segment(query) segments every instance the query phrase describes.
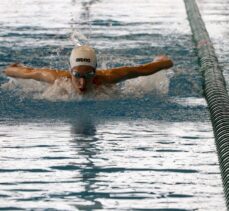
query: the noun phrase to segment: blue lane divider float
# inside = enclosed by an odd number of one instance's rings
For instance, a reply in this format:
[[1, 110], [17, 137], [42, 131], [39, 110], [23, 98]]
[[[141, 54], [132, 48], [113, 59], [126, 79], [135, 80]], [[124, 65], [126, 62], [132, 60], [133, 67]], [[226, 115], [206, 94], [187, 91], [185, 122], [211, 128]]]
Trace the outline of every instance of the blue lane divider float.
[[189, 21], [192, 31], [194, 39], [196, 43], [200, 66], [200, 69], [203, 75], [204, 79], [204, 89], [205, 97], [207, 101], [211, 117], [215, 138], [221, 172], [225, 194], [226, 204], [229, 211], [229, 97], [226, 88], [225, 80], [218, 62], [215, 52], [214, 48], [210, 39], [204, 23], [195, 0], [184, 0], [185, 5]]

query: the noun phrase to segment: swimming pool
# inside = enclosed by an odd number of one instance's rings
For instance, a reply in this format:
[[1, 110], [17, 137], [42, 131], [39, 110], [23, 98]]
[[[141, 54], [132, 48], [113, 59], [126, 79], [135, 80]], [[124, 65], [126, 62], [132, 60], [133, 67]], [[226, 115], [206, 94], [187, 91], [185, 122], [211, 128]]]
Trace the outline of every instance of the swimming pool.
[[[119, 85], [114, 95], [107, 93], [104, 98], [70, 99], [59, 99], [58, 95], [44, 97], [43, 90], [36, 91], [42, 84], [26, 84], [17, 80], [18, 88], [9, 89], [1, 88], [1, 121], [0, 138], [2, 146], [1, 156], [0, 209], [18, 210], [23, 209], [88, 210], [226, 210], [223, 197], [223, 193], [212, 129], [206, 104], [202, 96], [203, 79], [198, 71], [198, 61], [184, 7], [183, 0], [173, 0], [147, 1], [133, 0], [125, 2], [119, 0], [105, 1], [68, 1], [64, 2], [57, 0], [48, 1], [37, 0], [32, 4], [26, 0], [21, 2], [2, 0], [0, 10], [1, 18], [0, 25], [1, 59], [0, 64], [1, 70], [10, 63], [20, 61], [27, 65], [63, 69], [68, 68], [68, 56], [74, 42], [86, 42], [84, 36], [90, 36], [89, 42], [97, 48], [99, 55], [99, 67], [111, 67], [123, 65], [135, 65], [151, 61], [155, 55], [165, 53], [174, 58], [175, 66], [170, 70], [153, 77], [140, 79]], [[218, 32], [214, 34], [213, 26], [214, 24], [226, 34], [226, 29], [219, 26], [226, 24], [226, 16], [220, 2], [198, 1], [203, 16], [216, 47], [217, 53], [223, 65], [227, 65], [226, 60], [228, 48], [226, 44], [222, 50]], [[0, 79], [1, 84], [7, 83], [7, 79], [1, 74]], [[215, 17], [212, 21], [211, 12], [215, 11]], [[154, 85], [159, 79], [160, 83], [155, 88]]]

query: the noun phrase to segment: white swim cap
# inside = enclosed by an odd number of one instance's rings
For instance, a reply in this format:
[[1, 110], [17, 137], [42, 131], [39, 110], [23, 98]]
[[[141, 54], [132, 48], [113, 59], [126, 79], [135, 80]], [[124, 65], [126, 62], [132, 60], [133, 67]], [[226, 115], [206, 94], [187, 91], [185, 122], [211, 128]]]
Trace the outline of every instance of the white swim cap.
[[78, 66], [84, 65], [94, 67], [92, 68], [96, 68], [97, 64], [96, 54], [94, 49], [89, 46], [84, 45], [84, 46], [75, 47], [72, 51], [70, 57], [70, 64], [71, 68]]

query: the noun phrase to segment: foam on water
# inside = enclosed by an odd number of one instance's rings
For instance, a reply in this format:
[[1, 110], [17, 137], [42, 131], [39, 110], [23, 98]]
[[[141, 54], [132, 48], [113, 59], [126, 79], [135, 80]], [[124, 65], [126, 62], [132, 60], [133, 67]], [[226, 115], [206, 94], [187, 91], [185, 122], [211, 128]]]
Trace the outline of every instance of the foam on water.
[[169, 84], [170, 80], [169, 75], [165, 72], [167, 71], [163, 70], [153, 75], [145, 77], [140, 77], [135, 79], [129, 80], [124, 83], [123, 89], [123, 93], [127, 95], [134, 96], [142, 96], [146, 94], [152, 93], [160, 95], [164, 95], [168, 94], [169, 88]]

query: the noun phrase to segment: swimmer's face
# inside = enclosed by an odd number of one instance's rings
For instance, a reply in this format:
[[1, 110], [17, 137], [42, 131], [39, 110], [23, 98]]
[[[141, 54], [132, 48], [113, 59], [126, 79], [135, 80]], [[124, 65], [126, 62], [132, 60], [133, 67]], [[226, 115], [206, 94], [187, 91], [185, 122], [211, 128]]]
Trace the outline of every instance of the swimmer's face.
[[81, 65], [83, 66], [78, 66], [73, 68], [71, 74], [72, 82], [73, 86], [79, 94], [84, 94], [87, 90], [87, 86], [90, 82], [91, 84], [91, 79], [94, 77], [95, 73], [95, 69], [93, 67], [87, 66]]

